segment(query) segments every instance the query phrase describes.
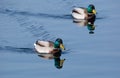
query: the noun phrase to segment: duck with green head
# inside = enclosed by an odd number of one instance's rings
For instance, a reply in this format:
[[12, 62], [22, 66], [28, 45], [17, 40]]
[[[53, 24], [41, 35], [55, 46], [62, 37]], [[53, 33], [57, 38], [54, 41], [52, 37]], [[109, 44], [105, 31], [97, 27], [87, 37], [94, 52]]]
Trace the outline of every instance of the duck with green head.
[[81, 19], [85, 20], [90, 19], [96, 16], [96, 12], [95, 7], [93, 4], [91, 4], [86, 8], [82, 7], [74, 8], [72, 11], [72, 17], [75, 19], [80, 19], [81, 21]]
[[62, 39], [61, 38], [57, 38], [55, 42], [50, 41], [38, 40], [37, 40], [35, 44], [34, 42], [34, 47], [38, 54], [39, 53], [55, 53], [60, 51], [61, 50], [65, 50]]

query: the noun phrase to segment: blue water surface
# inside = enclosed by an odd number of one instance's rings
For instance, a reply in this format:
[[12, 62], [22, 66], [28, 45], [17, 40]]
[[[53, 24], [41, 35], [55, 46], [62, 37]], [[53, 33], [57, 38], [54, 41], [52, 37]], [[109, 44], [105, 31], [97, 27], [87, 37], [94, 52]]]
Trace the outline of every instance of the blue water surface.
[[[119, 47], [120, 41], [120, 25], [119, 27], [120, 19], [119, 0], [108, 0], [110, 1], [100, 0], [85, 1], [77, 0], [53, 0], [55, 1], [47, 0], [11, 0], [13, 1], [7, 0], [0, 0], [0, 78], [56, 78], [110, 78], [120, 78], [120, 45]], [[62, 59], [66, 59], [63, 64], [63, 66], [61, 69], [57, 69], [54, 64], [54, 60], [52, 59], [48, 60], [38, 56], [38, 55], [35, 51], [33, 45], [35, 41], [39, 39], [44, 40], [49, 40], [53, 41], [57, 38], [62, 38], [66, 49], [62, 54], [60, 58]], [[89, 34], [89, 30], [88, 30], [87, 26], [82, 26], [82, 25], [78, 23], [74, 23], [72, 18], [71, 16], [71, 12], [74, 7], [86, 7], [90, 4], [94, 4], [96, 8], [97, 12], [97, 17], [95, 23], [94, 22], [95, 26], [94, 34]]]

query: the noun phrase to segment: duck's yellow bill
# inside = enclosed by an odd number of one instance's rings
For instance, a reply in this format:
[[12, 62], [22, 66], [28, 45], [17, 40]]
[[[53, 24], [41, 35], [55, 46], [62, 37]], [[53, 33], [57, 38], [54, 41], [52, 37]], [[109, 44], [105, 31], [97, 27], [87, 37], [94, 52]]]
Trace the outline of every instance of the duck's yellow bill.
[[94, 8], [92, 12], [95, 14], [96, 14], [96, 10]]
[[63, 50], [65, 50], [65, 48], [63, 44], [60, 44], [60, 48]]

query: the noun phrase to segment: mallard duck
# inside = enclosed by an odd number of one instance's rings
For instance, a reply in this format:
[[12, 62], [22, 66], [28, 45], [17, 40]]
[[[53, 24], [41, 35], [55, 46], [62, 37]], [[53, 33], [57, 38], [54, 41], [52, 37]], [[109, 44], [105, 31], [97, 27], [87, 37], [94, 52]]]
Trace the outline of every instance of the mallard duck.
[[62, 39], [58, 38], [57, 38], [55, 42], [49, 41], [37, 40], [36, 43], [34, 43], [35, 50], [39, 53], [55, 53], [60, 51], [61, 50], [65, 50]]
[[90, 19], [94, 17], [95, 17], [96, 13], [96, 11], [94, 5], [90, 4], [87, 8], [82, 7], [76, 8], [75, 7], [72, 11], [72, 17], [75, 19], [86, 19], [84, 20]]

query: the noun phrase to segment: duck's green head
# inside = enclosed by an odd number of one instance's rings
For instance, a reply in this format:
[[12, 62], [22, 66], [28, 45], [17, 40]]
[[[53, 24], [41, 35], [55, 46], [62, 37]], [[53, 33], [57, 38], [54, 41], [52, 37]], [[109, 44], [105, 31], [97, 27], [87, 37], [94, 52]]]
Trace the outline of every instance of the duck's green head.
[[92, 4], [90, 4], [87, 9], [87, 12], [90, 13], [96, 14], [95, 6]]
[[54, 48], [62, 48], [60, 49], [65, 50], [65, 47], [64, 47], [62, 39], [59, 38], [58, 37], [54, 43]]

